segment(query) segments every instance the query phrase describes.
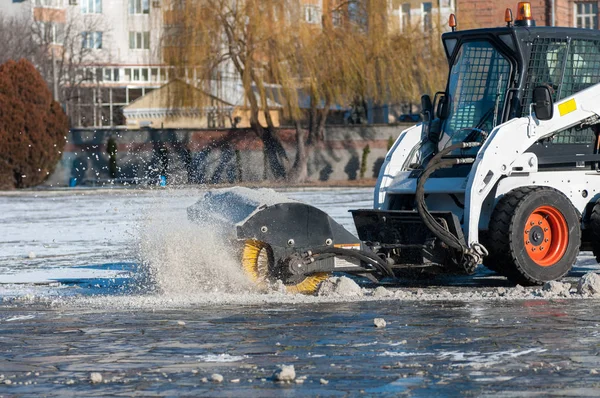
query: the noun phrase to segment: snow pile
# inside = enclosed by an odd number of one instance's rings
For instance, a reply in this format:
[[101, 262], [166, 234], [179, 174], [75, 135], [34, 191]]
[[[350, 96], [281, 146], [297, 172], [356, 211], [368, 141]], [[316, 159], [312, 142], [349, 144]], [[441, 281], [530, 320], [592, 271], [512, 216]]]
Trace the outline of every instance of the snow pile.
[[382, 286], [379, 286], [373, 290], [372, 295], [374, 297], [378, 297], [382, 298], [384, 297], [388, 297], [394, 294], [393, 292], [389, 290]]
[[333, 277], [329, 278], [321, 283], [318, 289], [317, 294], [319, 296], [358, 297], [363, 296], [363, 291], [359, 285], [355, 281], [345, 276], [340, 277]]
[[596, 273], [591, 272], [584, 275], [579, 281], [577, 289], [578, 293], [584, 295], [594, 296], [600, 294], [600, 275]]
[[564, 283], [557, 281], [546, 282], [543, 286], [542, 291], [546, 295], [555, 296], [562, 296], [566, 297], [570, 296], [570, 292], [571, 286], [569, 283]]
[[210, 191], [213, 196], [220, 196], [225, 198], [230, 195], [238, 200], [246, 201], [254, 206], [263, 205], [271, 206], [279, 203], [298, 202], [270, 188], [261, 188], [255, 189], [238, 186], [235, 187], [216, 189]]

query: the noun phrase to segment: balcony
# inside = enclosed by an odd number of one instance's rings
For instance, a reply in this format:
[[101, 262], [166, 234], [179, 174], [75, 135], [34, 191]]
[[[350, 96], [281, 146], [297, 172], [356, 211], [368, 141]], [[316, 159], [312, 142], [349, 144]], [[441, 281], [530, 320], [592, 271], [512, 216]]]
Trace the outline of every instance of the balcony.
[[65, 5], [67, 1], [73, 1], [71, 0], [34, 0], [32, 1], [34, 9], [35, 8], [40, 8], [59, 9], [63, 10], [65, 9]]

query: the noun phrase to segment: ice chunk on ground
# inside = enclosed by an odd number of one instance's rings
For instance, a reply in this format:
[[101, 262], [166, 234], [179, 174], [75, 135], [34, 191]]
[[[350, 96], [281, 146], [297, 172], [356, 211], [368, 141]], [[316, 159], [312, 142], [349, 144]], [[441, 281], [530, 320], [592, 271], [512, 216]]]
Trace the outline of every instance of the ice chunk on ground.
[[321, 283], [317, 292], [317, 295], [322, 296], [341, 296], [345, 297], [358, 296], [363, 296], [363, 292], [359, 285], [351, 279], [347, 277], [343, 276], [341, 277], [333, 277], [326, 280]]
[[386, 327], [386, 323], [385, 319], [381, 318], [376, 318], [375, 317], [374, 322], [375, 327], [379, 328], [383, 328]]
[[248, 358], [247, 356], [243, 355], [231, 355], [227, 353], [221, 354], [213, 354], [197, 355], [198, 360], [204, 362], [213, 362], [222, 363], [237, 362], [242, 360]]
[[97, 384], [102, 382], [103, 380], [101, 373], [96, 372], [92, 372], [90, 375], [90, 382], [93, 384]]
[[274, 372], [273, 376], [274, 380], [284, 382], [290, 382], [294, 380], [296, 376], [295, 370], [293, 365], [282, 365], [279, 369]]
[[373, 297], [387, 297], [391, 295], [393, 295], [393, 293], [382, 286], [378, 286], [380, 287], [375, 288], [372, 294]]
[[552, 295], [561, 295], [566, 296], [570, 295], [570, 291], [571, 285], [568, 283], [564, 283], [557, 281], [549, 281], [544, 284], [542, 290]]
[[224, 379], [222, 375], [216, 373], [211, 375], [211, 381], [216, 382], [214, 383], [219, 383], [223, 382]]
[[600, 275], [596, 273], [590, 272], [581, 277], [579, 281], [577, 290], [579, 294], [588, 295], [596, 295], [600, 294]]

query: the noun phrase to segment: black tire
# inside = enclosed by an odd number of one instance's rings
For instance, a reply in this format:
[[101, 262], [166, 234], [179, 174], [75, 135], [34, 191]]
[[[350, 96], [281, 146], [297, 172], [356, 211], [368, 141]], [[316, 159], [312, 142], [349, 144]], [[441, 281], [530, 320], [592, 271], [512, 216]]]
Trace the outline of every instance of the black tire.
[[522, 187], [509, 192], [500, 199], [491, 216], [488, 234], [490, 258], [486, 262], [487, 266], [505, 276], [513, 282], [524, 285], [533, 285], [559, 279], [569, 272], [577, 257], [581, 241], [580, 216], [567, 197], [561, 192], [549, 187]]
[[[506, 276], [502, 273], [503, 265], [505, 262], [500, 256], [493, 254], [490, 251], [490, 255], [486, 256], [483, 261], [483, 265], [490, 270], [495, 272], [498, 274]], [[490, 244], [486, 245], [484, 244], [485, 247], [488, 248]]]
[[502, 275], [503, 264], [506, 262], [506, 259], [498, 253], [493, 252], [495, 246], [490, 238], [488, 234], [480, 231], [480, 242], [487, 248], [489, 252], [488, 256], [484, 257], [483, 261], [483, 265], [490, 270]]
[[596, 258], [596, 261], [600, 263], [600, 200], [595, 203], [595, 204], [590, 215], [589, 223], [588, 225], [591, 231], [592, 240], [591, 244], [593, 253]]

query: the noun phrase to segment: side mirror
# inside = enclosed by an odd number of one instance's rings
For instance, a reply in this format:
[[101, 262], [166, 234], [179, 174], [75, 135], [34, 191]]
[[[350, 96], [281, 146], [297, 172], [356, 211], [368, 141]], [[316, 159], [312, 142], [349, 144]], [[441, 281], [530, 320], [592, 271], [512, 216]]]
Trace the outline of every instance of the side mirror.
[[423, 114], [423, 118], [424, 122], [429, 122], [432, 118], [433, 105], [432, 104], [431, 97], [426, 94], [421, 96], [421, 109], [422, 107], [421, 113]]
[[444, 94], [445, 95], [441, 95], [436, 107], [436, 117], [440, 119], [444, 119], [448, 118], [449, 110], [449, 106], [448, 97]]
[[532, 102], [534, 111], [536, 116], [538, 120], [544, 121], [552, 119], [553, 115], [554, 107], [551, 90], [549, 86], [538, 86], [534, 88]]

